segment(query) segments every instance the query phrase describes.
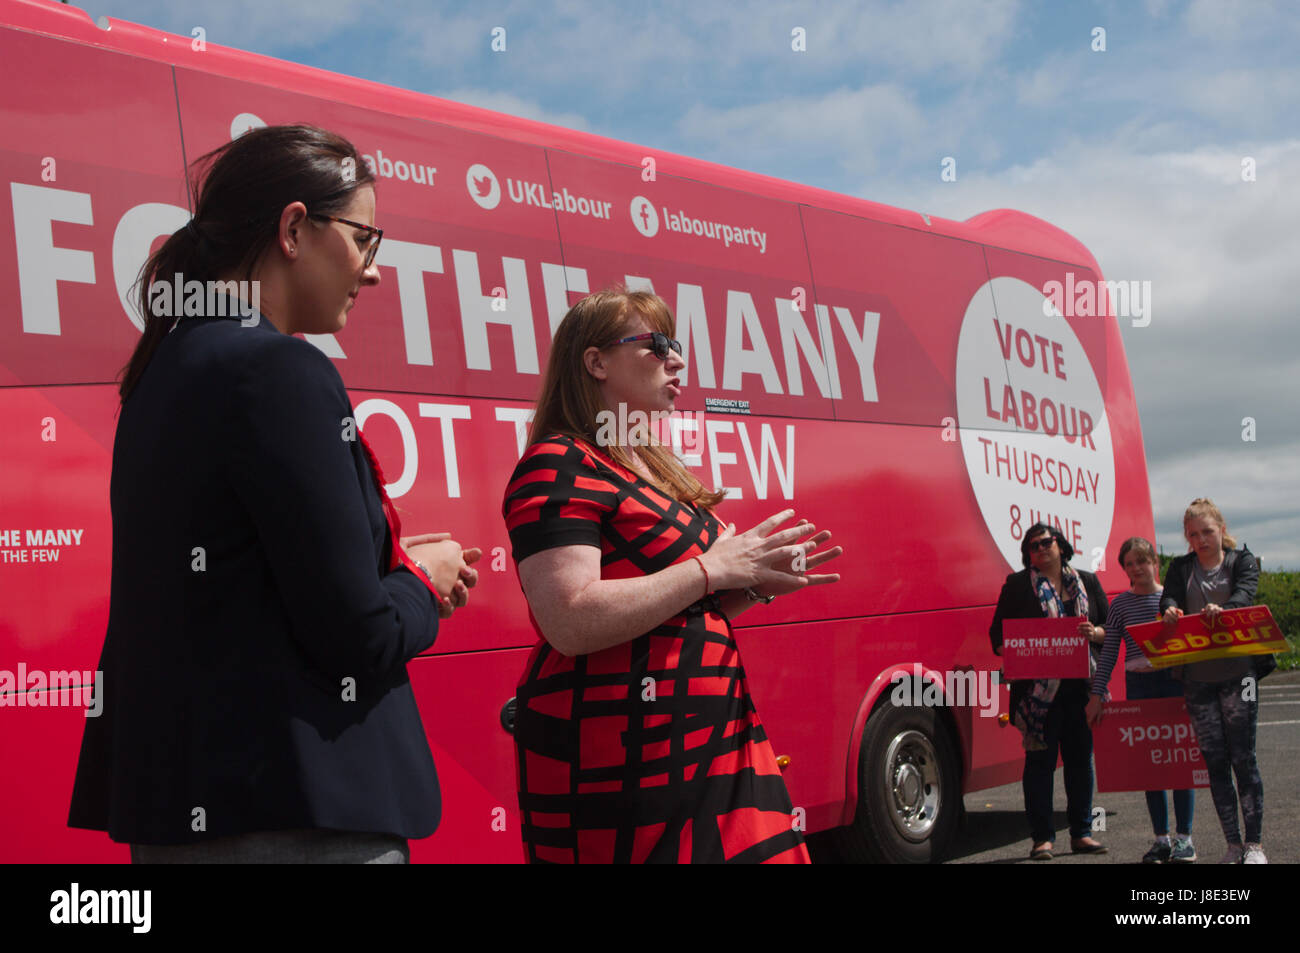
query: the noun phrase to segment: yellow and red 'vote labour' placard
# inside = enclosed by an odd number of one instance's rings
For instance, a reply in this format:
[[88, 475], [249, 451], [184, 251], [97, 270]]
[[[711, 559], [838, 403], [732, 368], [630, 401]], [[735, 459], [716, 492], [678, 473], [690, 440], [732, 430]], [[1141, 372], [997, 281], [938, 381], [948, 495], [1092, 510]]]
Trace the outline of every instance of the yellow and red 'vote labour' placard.
[[1168, 630], [1162, 621], [1127, 626], [1129, 632], [1154, 668], [1161, 668], [1220, 658], [1287, 651], [1288, 644], [1266, 605], [1223, 611], [1212, 631], [1201, 614], [1183, 616], [1175, 627]]

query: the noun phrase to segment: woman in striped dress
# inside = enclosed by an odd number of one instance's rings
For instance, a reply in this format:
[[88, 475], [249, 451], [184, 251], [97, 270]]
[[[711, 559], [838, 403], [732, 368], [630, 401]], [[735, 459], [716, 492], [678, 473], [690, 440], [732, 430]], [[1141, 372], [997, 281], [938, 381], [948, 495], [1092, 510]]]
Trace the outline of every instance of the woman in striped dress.
[[[775, 757], [750, 695], [731, 620], [742, 611], [813, 584], [835, 582], [838, 576], [802, 572], [838, 555], [840, 547], [814, 552], [829, 536], [804, 521], [780, 530], [795, 514], [789, 509], [740, 534], [713, 514], [724, 493], [706, 490], [646, 426], [647, 416], [673, 411], [684, 365], [668, 306], [650, 292], [592, 294], [573, 307], [556, 331], [530, 439], [507, 487], [503, 510], [522, 587], [539, 637], [519, 682], [515, 735], [522, 836], [528, 861], [560, 863], [665, 862], [807, 862], [809, 858]], [[606, 431], [608, 414], [630, 423], [626, 436]]]

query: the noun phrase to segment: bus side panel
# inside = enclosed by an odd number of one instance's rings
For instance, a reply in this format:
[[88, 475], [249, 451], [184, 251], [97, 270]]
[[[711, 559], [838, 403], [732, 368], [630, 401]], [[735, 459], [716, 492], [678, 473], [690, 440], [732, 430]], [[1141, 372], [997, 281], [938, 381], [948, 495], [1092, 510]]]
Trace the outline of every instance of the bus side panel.
[[176, 122], [170, 68], [122, 55], [0, 28], [0, 57], [8, 74], [24, 80], [0, 85], [0, 120], [6, 129], [0, 162], [0, 284], [12, 304], [0, 325], [0, 385], [108, 382], [114, 379], [138, 338], [138, 330], [117, 299], [135, 279], [135, 273], [157, 235], [174, 231], [188, 219], [183, 178], [184, 164]]
[[[1100, 274], [1088, 266], [1053, 261], [990, 247], [986, 251], [993, 280], [1008, 277], [1027, 283], [1053, 299], [1062, 318], [1087, 355], [1087, 368], [1049, 363], [1053, 378], [1079, 394], [1082, 384], [1098, 389], [1105, 411], [1109, 458], [1099, 443], [1076, 456], [1089, 481], [1088, 490], [1075, 489], [1074, 495], [1057, 494], [1056, 505], [1039, 508], [1060, 517], [1064, 525], [1079, 521], [1084, 545], [1072, 565], [1096, 571], [1106, 591], [1121, 591], [1129, 586], [1126, 576], [1114, 560], [1121, 541], [1136, 534], [1154, 540], [1149, 484], [1137, 409], [1117, 322], [1113, 313], [1099, 314], [1103, 307], [1114, 309], [1104, 292]], [[1021, 382], [1048, 379], [1042, 373], [1041, 353], [1027, 360], [1019, 338], [1011, 348], [1010, 367]], [[1087, 505], [1092, 476], [1100, 474], [1098, 490], [1113, 501], [1113, 507], [1104, 514]], [[1083, 528], [1103, 515], [1108, 517], [1109, 532], [1102, 537]], [[1005, 409], [995, 397], [993, 411], [1005, 415]], [[1005, 428], [1005, 422], [989, 422], [989, 429]], [[1032, 383], [1022, 389], [1038, 393]], [[1016, 393], [1023, 412], [1024, 396]]]
[[521, 451], [521, 437], [511, 420], [502, 420], [498, 411], [525, 408], [515, 401], [352, 390], [350, 394], [358, 422], [382, 467], [388, 490], [398, 510], [404, 535], [446, 531], [466, 546], [481, 548], [479, 584], [471, 595], [470, 607], [444, 623], [430, 653], [443, 654], [532, 645], [535, 639], [511, 556], [501, 505], [507, 482]]
[[[100, 834], [67, 829], [67, 812], [89, 698], [80, 688], [93, 681], [107, 620], [111, 541], [108, 487], [117, 398], [111, 382], [129, 355], [139, 332], [120, 302], [156, 235], [151, 222], [169, 221], [168, 233], [187, 220], [183, 157], [177, 128], [170, 67], [161, 64], [6, 28], [0, 30], [0, 56], [8, 74], [23, 79], [0, 86], [0, 119], [7, 130], [0, 155], [0, 281], [10, 305], [0, 323], [0, 448], [4, 466], [0, 498], [0, 584], [5, 606], [0, 627], [0, 667], [14, 682], [0, 715], [0, 757], [14, 770], [0, 797], [0, 853], [6, 861], [126, 860], [126, 851]], [[38, 686], [53, 681], [79, 690], [41, 691]]]
[[[808, 259], [796, 206], [767, 197], [675, 177], [662, 168], [654, 182], [643, 182], [637, 169], [552, 150], [548, 152], [553, 188], [564, 199], [572, 188], [581, 197], [609, 200], [611, 220], [569, 213], [558, 216], [566, 263], [585, 269], [585, 285], [593, 291], [630, 277], [644, 280], [667, 301], [677, 320], [677, 337], [685, 343], [682, 397], [676, 403], [681, 411], [709, 411], [708, 400], [745, 401], [742, 413], [801, 418], [832, 418], [830, 390], [817, 353], [822, 344], [813, 305]], [[707, 313], [707, 336], [701, 331]]]
[[107, 386], [0, 388], [0, 459], [5, 460], [0, 509], [0, 577], [3, 581], [4, 607], [0, 628], [0, 670], [15, 672], [21, 663], [28, 671], [94, 671], [99, 659], [107, 620], [111, 553], [111, 522], [108, 505], [111, 452], [117, 404], [115, 388]]
[[23, 706], [0, 709], [0, 758], [6, 767], [5, 783], [0, 786], [0, 863], [96, 863], [129, 862], [127, 845], [113, 843], [105, 833], [68, 828], [67, 823], [78, 753], [86, 723], [85, 696], [79, 691], [72, 695], [62, 692], [30, 692]]
[[[923, 425], [934, 428], [937, 440], [955, 412], [954, 379], [958, 335], [972, 297], [980, 293], [989, 278], [981, 246], [967, 242], [806, 206], [801, 209], [822, 320], [830, 325], [843, 397], [835, 402], [835, 419]], [[868, 317], [878, 326], [874, 363], [863, 368], [855, 358], [844, 326], [851, 320], [855, 336], [862, 338]]]
[[[804, 807], [810, 832], [840, 825], [846, 807], [856, 803], [858, 738], [853, 737], [853, 727], [868, 689], [884, 669], [917, 663], [938, 672], [997, 669], [987, 638], [989, 608], [975, 608], [836, 620], [818, 623], [737, 628], [737, 636], [754, 702], [777, 755], [789, 755], [792, 760], [784, 775], [795, 807]], [[1006, 688], [1000, 687], [987, 696], [986, 714], [981, 714], [978, 697], [950, 710], [960, 736], [952, 738], [956, 751], [962, 752], [962, 734], [971, 738], [971, 762], [954, 766], [980, 787], [1011, 782], [1018, 777], [1021, 758], [1016, 731], [998, 728], [996, 715], [1006, 708]], [[883, 704], [892, 704], [892, 689], [886, 686]], [[739, 619], [743, 625], [759, 609]]]
[[[410, 675], [438, 773], [443, 812], [439, 826], [433, 837], [411, 843], [413, 862], [519, 862], [522, 858], [515, 785], [513, 743], [499, 721], [501, 709], [512, 696], [529, 650], [511, 650], [417, 659], [409, 666]], [[67, 828], [67, 813], [89, 699], [79, 692], [31, 692], [22, 706], [6, 707], [0, 741], [0, 757], [6, 765], [22, 765], [13, 782], [0, 786], [0, 862], [128, 862], [126, 846], [113, 843], [104, 833]]]
[[[514, 697], [530, 648], [421, 658], [409, 664], [409, 672], [437, 770], [442, 804], [442, 817], [434, 836], [412, 843], [412, 862], [519, 862], [523, 860], [516, 781], [514, 744], [501, 722], [502, 708]], [[475, 628], [475, 619], [466, 615], [463, 625]]]

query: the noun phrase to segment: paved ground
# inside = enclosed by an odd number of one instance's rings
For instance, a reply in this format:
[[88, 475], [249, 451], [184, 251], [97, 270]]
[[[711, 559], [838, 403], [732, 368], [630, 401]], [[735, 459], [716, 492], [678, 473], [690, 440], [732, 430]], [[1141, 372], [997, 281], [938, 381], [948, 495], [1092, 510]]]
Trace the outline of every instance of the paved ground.
[[[1274, 673], [1260, 683], [1260, 710], [1257, 749], [1265, 795], [1263, 845], [1271, 863], [1300, 863], [1300, 672]], [[1019, 782], [965, 796], [966, 820], [947, 863], [1029, 863], [1027, 856], [1030, 847], [1023, 811], [1023, 795]], [[1036, 868], [1062, 864], [1136, 864], [1154, 840], [1142, 792], [1095, 794], [1093, 804], [1106, 809], [1106, 830], [1093, 835], [1111, 849], [1106, 856], [1073, 856], [1067, 853], [1050, 862], [1033, 862]], [[1198, 863], [1216, 863], [1226, 848], [1209, 790], [1197, 789], [1192, 838], [1200, 855]], [[1062, 773], [1058, 767], [1054, 786], [1058, 849], [1069, 847]], [[814, 862], [841, 862], [829, 835], [819, 834], [808, 839]]]

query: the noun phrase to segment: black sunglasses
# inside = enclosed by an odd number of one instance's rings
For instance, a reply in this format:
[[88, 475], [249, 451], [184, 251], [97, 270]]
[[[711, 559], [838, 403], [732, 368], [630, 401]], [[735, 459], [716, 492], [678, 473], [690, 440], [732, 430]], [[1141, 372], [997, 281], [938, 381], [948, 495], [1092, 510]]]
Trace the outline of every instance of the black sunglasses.
[[645, 340], [652, 340], [651, 348], [656, 357], [662, 360], [667, 360], [670, 349], [680, 355], [682, 354], [682, 347], [678, 340], [669, 338], [660, 332], [650, 332], [624, 338], [611, 343], [607, 348], [624, 343]]
[[309, 213], [309, 217], [321, 220], [333, 221], [366, 231], [369, 236], [367, 245], [365, 249], [365, 259], [363, 267], [363, 271], [369, 268], [375, 259], [383, 234], [383, 229], [329, 215]]
[[1038, 551], [1040, 550], [1045, 551], [1049, 550], [1056, 541], [1054, 536], [1050, 535], [1030, 542], [1027, 547], [1030, 552]]

